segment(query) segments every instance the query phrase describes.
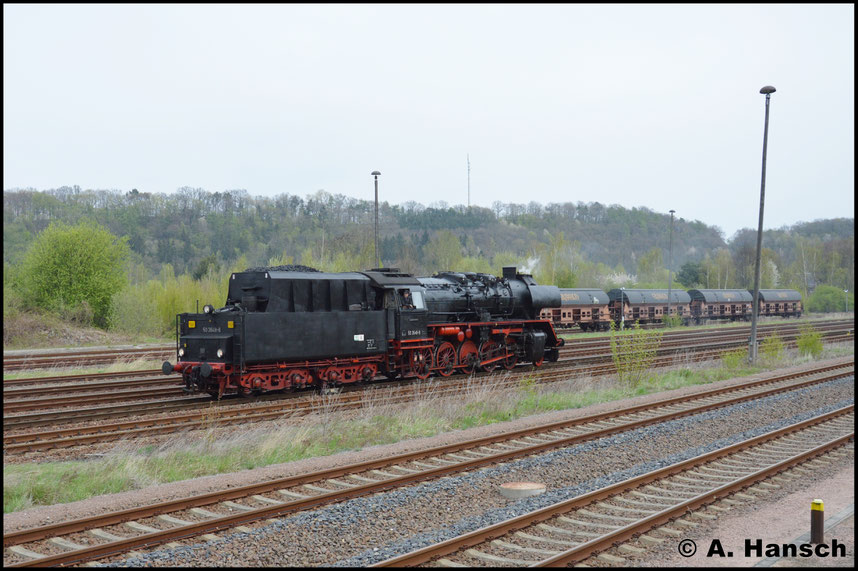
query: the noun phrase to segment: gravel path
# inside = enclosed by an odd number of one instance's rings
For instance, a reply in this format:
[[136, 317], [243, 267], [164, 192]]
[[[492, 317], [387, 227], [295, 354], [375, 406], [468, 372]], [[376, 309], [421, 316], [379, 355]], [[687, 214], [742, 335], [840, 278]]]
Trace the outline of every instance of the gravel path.
[[[680, 419], [468, 473], [283, 518], [277, 523], [256, 526], [249, 532], [225, 532], [219, 540], [171, 549], [159, 549], [144, 555], [111, 562], [125, 566], [364, 566], [497, 522], [516, 514], [539, 508], [705, 452], [854, 402], [853, 377], [849, 377], [821, 385]], [[546, 494], [517, 501], [506, 500], [496, 493], [496, 486], [505, 481], [536, 480], [548, 485]]]

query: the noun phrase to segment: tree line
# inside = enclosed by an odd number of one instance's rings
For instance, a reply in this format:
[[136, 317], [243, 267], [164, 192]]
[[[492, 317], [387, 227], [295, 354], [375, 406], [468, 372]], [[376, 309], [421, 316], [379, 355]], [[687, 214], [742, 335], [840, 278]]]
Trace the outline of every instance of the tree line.
[[[66, 231], [85, 225], [90, 233], [102, 228], [126, 250], [117, 259], [121, 261], [123, 279], [115, 295], [131, 300], [147, 295], [157, 297], [150, 281], [185, 280], [183, 288], [206, 280], [224, 279], [222, 287], [213, 282], [207, 288], [225, 287], [225, 272], [252, 266], [301, 264], [326, 271], [356, 271], [377, 266], [374, 248], [374, 202], [319, 191], [303, 197], [284, 193], [271, 197], [252, 196], [245, 190], [210, 192], [200, 188], [182, 187], [175, 194], [83, 189], [76, 186], [40, 191], [32, 189], [4, 190], [4, 292], [16, 299], [38, 300], [22, 275], [33, 268], [33, 249], [51, 225]], [[440, 201], [427, 206], [411, 201], [398, 206], [383, 202], [379, 204], [379, 256], [381, 265], [426, 276], [441, 270], [499, 273], [505, 264], [532, 272], [538, 281], [563, 287], [667, 287], [670, 216], [645, 209], [595, 203], [493, 204], [491, 208], [451, 206]], [[796, 288], [806, 296], [823, 285], [841, 291], [854, 289], [854, 219], [837, 219], [801, 223], [776, 230], [766, 230], [762, 244], [762, 288]], [[755, 256], [756, 232], [746, 228], [727, 241], [718, 227], [678, 218], [674, 224], [672, 266], [674, 288], [752, 288]], [[99, 301], [98, 317], [93, 320], [107, 327], [111, 310]], [[67, 308], [74, 300], [59, 304]]]

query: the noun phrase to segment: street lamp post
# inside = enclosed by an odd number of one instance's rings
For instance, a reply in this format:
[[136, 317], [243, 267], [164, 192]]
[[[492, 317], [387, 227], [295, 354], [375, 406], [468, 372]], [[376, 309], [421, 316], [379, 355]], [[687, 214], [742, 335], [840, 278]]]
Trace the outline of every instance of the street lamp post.
[[378, 242], [378, 176], [382, 174], [378, 171], [374, 171], [370, 174], [374, 176], [375, 196], [375, 214], [374, 237], [374, 242], [376, 265], [376, 269], [381, 267], [379, 255]]
[[760, 89], [760, 93], [765, 95], [765, 113], [761, 184], [758, 230], [756, 248], [754, 287], [752, 306], [752, 320], [749, 344], [749, 360], [752, 365], [756, 362], [757, 352], [757, 324], [759, 309], [759, 291], [761, 256], [761, 249], [763, 225], [765, 186], [767, 143], [769, 116], [770, 95], [777, 90], [772, 86], [765, 86]]
[[624, 331], [624, 320], [625, 322], [624, 315], [624, 287], [621, 287], [620, 290], [621, 291], [620, 298], [620, 310], [621, 318], [620, 329]]
[[845, 299], [845, 312], [849, 313], [848, 312], [848, 289], [844, 289]]
[[672, 279], [672, 243], [673, 223], [675, 210], [670, 210], [671, 219], [670, 224], [669, 253], [669, 260], [668, 264], [669, 274], [668, 299], [667, 313], [668, 319], [666, 323], [669, 324], [670, 322], [671, 301]]

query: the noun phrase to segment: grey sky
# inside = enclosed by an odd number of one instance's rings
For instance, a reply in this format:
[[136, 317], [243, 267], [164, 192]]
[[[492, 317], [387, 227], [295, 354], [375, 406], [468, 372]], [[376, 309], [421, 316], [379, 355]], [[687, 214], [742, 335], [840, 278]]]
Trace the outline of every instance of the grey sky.
[[379, 197], [392, 203], [467, 203], [467, 153], [471, 159], [471, 204], [584, 201], [645, 207], [721, 227], [728, 239], [740, 227], [757, 227], [765, 98], [758, 89], [772, 84], [764, 227], [771, 228], [819, 218], [854, 217], [854, 5], [802, 5], [131, 5], [4, 5], [4, 188], [54, 188], [62, 185], [169, 193], [184, 185], [215, 191], [244, 188], [252, 195], [309, 194], [319, 190], [373, 200], [372, 170], [380, 170]]

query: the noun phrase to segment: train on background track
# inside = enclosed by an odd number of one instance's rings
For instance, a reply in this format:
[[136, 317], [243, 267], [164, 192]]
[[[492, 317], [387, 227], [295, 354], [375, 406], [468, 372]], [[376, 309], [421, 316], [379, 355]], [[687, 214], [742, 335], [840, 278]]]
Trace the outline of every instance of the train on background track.
[[231, 274], [225, 307], [217, 309], [207, 304], [201, 313], [181, 313], [176, 317], [177, 363], [163, 362], [164, 374], [181, 373], [187, 393], [204, 392], [218, 398], [228, 394], [252, 395], [265, 392], [329, 387], [374, 380], [377, 376], [425, 379], [434, 373], [445, 377], [455, 372], [491, 371], [500, 366], [510, 370], [522, 361], [539, 367], [545, 360], [556, 361], [564, 341], [556, 335], [552, 320], [540, 319], [541, 310], [560, 306], [560, 288], [537, 284], [530, 274], [519, 273], [515, 267], [503, 267], [502, 276], [465, 272], [443, 272], [430, 277], [416, 277], [393, 268], [379, 268], [363, 272], [325, 273], [301, 266], [281, 266], [269, 268], [255, 268]]
[[[645, 324], [660, 323], [668, 314], [679, 318], [683, 324], [731, 321], [750, 321], [752, 314], [753, 291], [737, 289], [692, 289], [687, 291], [678, 289], [613, 289], [607, 292], [598, 289], [582, 288], [560, 288], [560, 306], [543, 308], [540, 317], [551, 321], [556, 328], [578, 327], [584, 331], [607, 331], [612, 321], [617, 324], [623, 321]], [[802, 298], [798, 291], [786, 289], [760, 289], [759, 317], [800, 317], [802, 313]]]

